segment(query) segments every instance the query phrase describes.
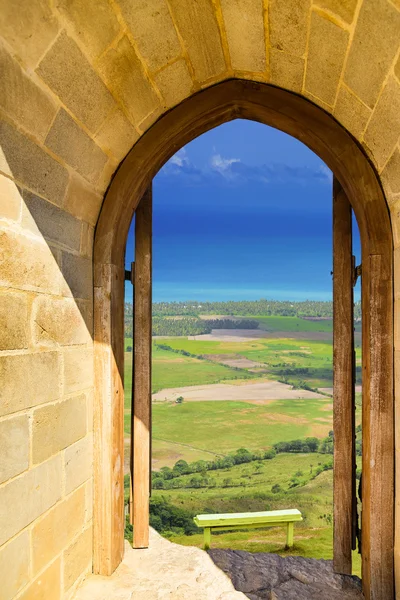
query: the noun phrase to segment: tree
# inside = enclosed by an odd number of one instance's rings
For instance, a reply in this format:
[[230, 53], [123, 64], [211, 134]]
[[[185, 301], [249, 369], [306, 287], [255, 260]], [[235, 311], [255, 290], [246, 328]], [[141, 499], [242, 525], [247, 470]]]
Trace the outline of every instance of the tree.
[[153, 482], [152, 486], [154, 490], [155, 489], [165, 489], [165, 484], [164, 479], [160, 478], [156, 478]]
[[173, 471], [175, 475], [180, 475], [185, 474], [190, 472], [190, 471], [188, 463], [184, 460], [180, 459], [175, 464], [173, 468]]

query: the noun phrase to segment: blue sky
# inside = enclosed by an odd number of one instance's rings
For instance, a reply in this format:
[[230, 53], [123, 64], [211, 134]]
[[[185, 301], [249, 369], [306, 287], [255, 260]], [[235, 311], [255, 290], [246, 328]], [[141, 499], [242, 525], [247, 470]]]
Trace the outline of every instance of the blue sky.
[[[183, 148], [165, 164], [153, 181], [153, 301], [190, 300], [234, 300], [268, 298], [290, 300], [331, 299], [332, 239], [332, 174], [323, 162], [301, 142], [277, 130], [251, 121], [237, 120], [225, 124], [199, 137]], [[128, 239], [126, 258], [127, 265], [134, 257], [134, 238], [132, 226]], [[355, 235], [355, 251], [359, 258], [359, 240]], [[128, 301], [132, 294], [129, 284], [126, 289]]]

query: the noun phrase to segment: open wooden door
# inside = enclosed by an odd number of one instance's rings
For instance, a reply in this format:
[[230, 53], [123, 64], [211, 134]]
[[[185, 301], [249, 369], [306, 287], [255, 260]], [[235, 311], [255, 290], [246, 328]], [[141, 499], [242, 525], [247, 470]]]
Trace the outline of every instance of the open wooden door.
[[152, 190], [150, 186], [139, 203], [135, 215], [135, 260], [131, 268], [131, 280], [134, 286], [133, 335], [132, 379], [131, 426], [131, 459], [130, 464], [131, 474], [130, 521], [133, 526], [133, 548], [147, 548], [149, 541], [149, 501], [151, 488], [151, 372], [152, 316]]
[[349, 201], [338, 181], [334, 177], [333, 188], [333, 421], [334, 443], [334, 570], [339, 573], [352, 574], [352, 552], [356, 547], [358, 531], [356, 485], [355, 418], [355, 360], [354, 337], [354, 297], [353, 290], [355, 274], [355, 266], [352, 250], [352, 209]]

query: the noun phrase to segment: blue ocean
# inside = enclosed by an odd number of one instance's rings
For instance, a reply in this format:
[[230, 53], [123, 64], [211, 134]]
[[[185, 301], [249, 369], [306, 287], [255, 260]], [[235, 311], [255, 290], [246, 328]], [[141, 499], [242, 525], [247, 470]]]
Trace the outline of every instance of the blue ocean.
[[[215, 187], [215, 182], [198, 186], [181, 186], [171, 182], [155, 179], [153, 195], [153, 301], [196, 300], [249, 300], [262, 298], [284, 300], [330, 300], [332, 292], [332, 188], [328, 183], [287, 184], [277, 183], [266, 186], [260, 183], [251, 183]], [[127, 249], [127, 264], [133, 259], [133, 230], [132, 226]], [[359, 256], [360, 252], [357, 228], [355, 224], [354, 252]], [[128, 299], [132, 292], [127, 286]]]

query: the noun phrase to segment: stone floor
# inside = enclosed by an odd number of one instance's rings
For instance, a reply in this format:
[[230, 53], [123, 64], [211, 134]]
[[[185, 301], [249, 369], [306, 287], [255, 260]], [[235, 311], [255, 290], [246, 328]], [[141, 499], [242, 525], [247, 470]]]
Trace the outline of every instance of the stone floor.
[[111, 577], [91, 576], [86, 579], [76, 593], [74, 600], [262, 600], [363, 600], [359, 579], [333, 574], [331, 561], [320, 561], [295, 557], [282, 557], [271, 554], [253, 554], [239, 551], [212, 549], [207, 553], [197, 548], [180, 546], [169, 542], [151, 529], [149, 549], [133, 550], [127, 542], [123, 562]]
[[133, 550], [126, 541], [124, 560], [111, 577], [91, 576], [85, 580], [75, 595], [74, 600], [246, 600], [246, 596], [240, 592], [236, 591], [230, 579], [213, 562], [206, 552], [194, 547], [185, 547], [174, 544], [163, 538], [153, 530], [150, 531], [150, 548], [143, 550]]

